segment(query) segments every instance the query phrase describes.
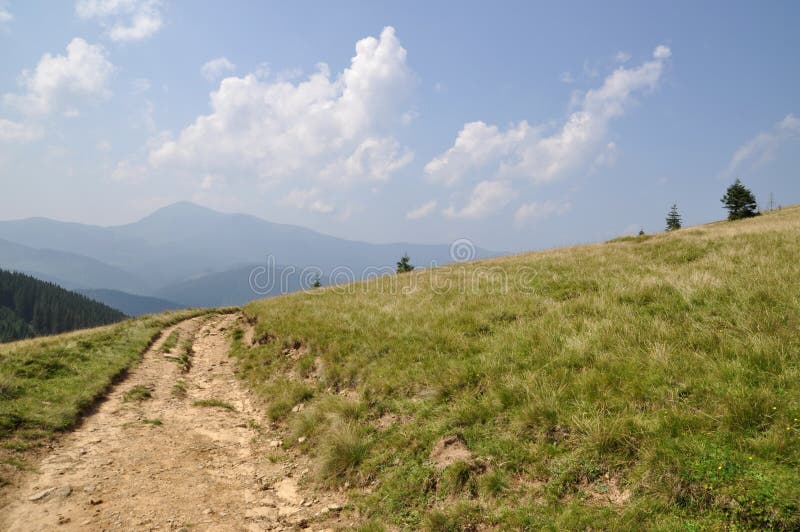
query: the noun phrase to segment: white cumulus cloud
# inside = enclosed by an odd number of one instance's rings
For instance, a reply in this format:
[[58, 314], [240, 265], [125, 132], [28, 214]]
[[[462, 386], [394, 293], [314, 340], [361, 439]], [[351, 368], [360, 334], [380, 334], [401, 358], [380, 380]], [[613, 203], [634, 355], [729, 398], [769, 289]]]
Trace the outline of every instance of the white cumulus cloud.
[[7, 23], [13, 20], [14, 17], [8, 9], [1, 5], [0, 6], [0, 25]]
[[208, 191], [218, 187], [223, 186], [227, 184], [226, 179], [223, 177], [209, 174], [209, 175], [204, 176], [200, 183], [200, 189], [204, 191]]
[[235, 71], [236, 65], [225, 57], [220, 57], [207, 61], [201, 68], [201, 75], [209, 81], [215, 81], [222, 77], [226, 74]]
[[659, 45], [655, 50], [653, 56], [657, 59], [666, 59], [672, 56], [671, 49], [664, 45]]
[[146, 39], [160, 30], [163, 25], [162, 0], [79, 0], [76, 4], [75, 11], [80, 18], [97, 20], [105, 28], [110, 39], [114, 41], [134, 41]]
[[430, 180], [448, 185], [453, 185], [461, 181], [466, 174], [476, 169], [480, 170], [491, 163], [495, 165], [498, 159], [508, 155], [515, 147], [520, 145], [527, 137], [531, 128], [526, 121], [522, 121], [519, 125], [511, 128], [504, 132], [500, 131], [497, 126], [489, 125], [481, 121], [466, 123], [456, 139], [453, 147], [443, 154], [429, 162], [425, 167], [425, 172]]
[[43, 136], [44, 132], [40, 127], [34, 125], [12, 121], [0, 118], [0, 141], [6, 141], [27, 142], [37, 140]]
[[548, 218], [557, 215], [561, 215], [567, 212], [571, 209], [571, 203], [567, 201], [561, 201], [548, 200], [541, 202], [536, 202], [526, 203], [520, 206], [515, 213], [514, 218], [518, 225], [530, 220], [538, 220]]
[[605, 139], [609, 122], [620, 115], [636, 93], [655, 88], [662, 76], [670, 50], [664, 46], [658, 46], [653, 53], [653, 59], [631, 68], [620, 67], [607, 76], [600, 87], [587, 91], [579, 102], [577, 108], [556, 131], [546, 135], [547, 128], [531, 126], [524, 120], [503, 130], [480, 121], [467, 123], [459, 133], [453, 146], [425, 165], [425, 172], [431, 181], [452, 185], [470, 176], [481, 178], [491, 177], [497, 179], [526, 178], [536, 183], [550, 182], [564, 177], [596, 159], [607, 147]]
[[393, 137], [368, 137], [346, 158], [337, 159], [322, 170], [320, 174], [324, 179], [345, 184], [363, 181], [387, 181], [393, 173], [410, 163], [413, 159], [413, 153], [407, 149], [402, 149], [399, 143]]
[[77, 113], [76, 107], [79, 103], [109, 98], [111, 94], [108, 84], [115, 67], [107, 59], [105, 50], [100, 45], [93, 45], [80, 38], [75, 38], [66, 46], [66, 55], [58, 55], [44, 54], [33, 71], [24, 70], [20, 77], [20, 83], [24, 90], [22, 94], [10, 93], [4, 95], [4, 102], [28, 115], [41, 115], [60, 110], [69, 116]]
[[510, 203], [517, 195], [508, 181], [481, 181], [473, 189], [467, 204], [462, 208], [458, 210], [451, 206], [443, 212], [445, 215], [452, 218], [457, 218], [478, 219], [487, 217]]
[[[372, 181], [385, 181], [412, 160], [413, 154], [393, 137], [392, 128], [402, 126], [403, 104], [416, 79], [406, 63], [406, 51], [401, 45], [392, 27], [386, 27], [378, 38], [368, 37], [356, 42], [356, 52], [349, 66], [334, 77], [326, 64], [318, 64], [315, 72], [301, 80], [267, 79], [254, 73], [224, 79], [210, 97], [211, 113], [198, 117], [175, 137], [150, 150], [149, 161], [154, 167], [224, 175], [254, 176], [263, 184], [290, 183], [298, 188], [329, 187]], [[330, 203], [326, 198], [314, 208], [318, 212], [324, 212]], [[310, 203], [297, 200], [288, 202], [306, 209]]]
[[118, 163], [112, 172], [111, 176], [114, 181], [132, 183], [138, 183], [143, 181], [147, 175], [149, 169], [145, 166], [128, 160], [123, 160]]
[[335, 207], [323, 198], [323, 192], [318, 187], [307, 189], [297, 189], [291, 190], [281, 202], [284, 205], [317, 213], [328, 214], [334, 212]]
[[414, 209], [413, 209], [406, 214], [407, 219], [416, 220], [424, 218], [428, 216], [434, 212], [436, 208], [437, 204], [437, 200], [431, 200]]
[[729, 175], [747, 166], [757, 166], [768, 162], [774, 158], [777, 151], [784, 143], [792, 139], [800, 138], [800, 118], [790, 113], [775, 125], [770, 131], [760, 133], [737, 149], [732, 156], [727, 169]]
[[624, 51], [620, 51], [615, 54], [614, 58], [615, 62], [620, 63], [624, 63], [628, 62], [631, 58], [632, 57], [630, 53]]

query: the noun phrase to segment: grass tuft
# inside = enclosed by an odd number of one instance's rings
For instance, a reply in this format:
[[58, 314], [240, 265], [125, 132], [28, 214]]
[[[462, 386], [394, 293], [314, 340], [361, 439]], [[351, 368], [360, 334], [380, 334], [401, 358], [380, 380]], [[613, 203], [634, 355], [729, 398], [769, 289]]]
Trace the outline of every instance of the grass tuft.
[[176, 347], [180, 338], [180, 330], [173, 330], [168, 336], [163, 343], [161, 347], [161, 353], [168, 353], [175, 347]]
[[484, 474], [480, 479], [479, 484], [480, 492], [489, 497], [496, 498], [501, 496], [509, 489], [510, 485], [509, 475], [508, 472], [502, 469], [495, 469]]
[[152, 388], [142, 385], [136, 385], [124, 392], [122, 398], [123, 402], [140, 402], [152, 398]]
[[181, 345], [181, 352], [179, 356], [178, 362], [183, 372], [188, 372], [191, 368], [192, 362], [192, 358], [194, 355], [193, 344], [191, 339], [186, 339]]
[[171, 390], [173, 396], [180, 398], [186, 397], [187, 393], [187, 386], [185, 380], [179, 379], [181, 380], [176, 381]]
[[341, 423], [329, 430], [326, 434], [320, 458], [320, 474], [323, 479], [330, 482], [336, 482], [350, 477], [367, 456], [369, 449], [369, 444], [363, 429], [352, 423]]
[[458, 496], [468, 489], [473, 495], [476, 490], [476, 485], [474, 481], [471, 466], [463, 460], [459, 460], [454, 463], [446, 467], [442, 474], [441, 480], [437, 488], [442, 494], [450, 496]]
[[284, 380], [266, 385], [270, 399], [267, 411], [268, 416], [273, 420], [279, 420], [285, 418], [291, 411], [294, 406], [311, 398], [314, 394], [313, 389], [304, 383]]
[[467, 502], [460, 502], [450, 506], [445, 509], [433, 509], [425, 516], [424, 529], [430, 532], [456, 532], [476, 530], [481, 520], [481, 509], [473, 503]]
[[223, 401], [218, 399], [205, 399], [203, 400], [198, 400], [193, 402], [193, 406], [206, 407], [220, 408], [225, 409], [232, 411], [236, 410], [234, 406], [229, 403]]

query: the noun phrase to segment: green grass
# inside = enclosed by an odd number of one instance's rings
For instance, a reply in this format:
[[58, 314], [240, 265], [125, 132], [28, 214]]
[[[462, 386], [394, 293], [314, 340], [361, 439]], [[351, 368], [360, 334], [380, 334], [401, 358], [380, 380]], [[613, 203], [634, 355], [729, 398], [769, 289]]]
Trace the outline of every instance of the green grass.
[[178, 359], [178, 363], [181, 367], [184, 372], [188, 372], [191, 368], [192, 362], [192, 358], [194, 355], [193, 344], [192, 339], [186, 339], [181, 345], [181, 352]]
[[218, 399], [206, 399], [204, 400], [197, 400], [193, 402], [193, 406], [219, 408], [226, 409], [232, 411], [236, 411], [235, 407], [231, 404]]
[[[266, 402], [269, 413], [292, 438], [306, 437], [299, 449], [315, 457], [319, 482], [345, 485], [364, 519], [404, 529], [456, 530], [485, 526], [506, 529], [800, 529], [800, 208], [792, 207], [744, 221], [718, 223], [661, 234], [510, 257], [383, 278], [351, 286], [351, 293], [336, 287], [258, 301], [245, 306], [247, 316], [257, 320], [255, 337], [271, 341], [247, 347], [234, 338], [240, 373]], [[429, 457], [433, 448], [444, 436], [459, 436], [472, 455], [461, 463], [438, 468]]]
[[363, 428], [355, 424], [346, 423], [335, 427], [328, 431], [326, 440], [322, 445], [321, 456], [322, 456], [320, 473], [323, 478], [330, 480], [346, 478], [363, 462], [369, 452], [369, 443], [365, 437]]
[[176, 397], [182, 398], [187, 395], [187, 386], [184, 380], [179, 380], [172, 386], [172, 395]]
[[120, 377], [140, 358], [142, 353], [152, 344], [164, 328], [185, 319], [207, 313], [206, 309], [165, 313], [128, 320], [113, 325], [0, 345], [0, 443], [0, 458], [23, 460], [26, 452], [36, 449], [58, 434], [71, 428]]
[[166, 353], [170, 352], [174, 347], [176, 347], [180, 338], [180, 330], [175, 330], [170, 333], [163, 343], [161, 347], [161, 352]]
[[152, 391], [149, 387], [142, 385], [136, 385], [131, 388], [125, 391], [122, 396], [123, 402], [140, 402], [152, 398]]

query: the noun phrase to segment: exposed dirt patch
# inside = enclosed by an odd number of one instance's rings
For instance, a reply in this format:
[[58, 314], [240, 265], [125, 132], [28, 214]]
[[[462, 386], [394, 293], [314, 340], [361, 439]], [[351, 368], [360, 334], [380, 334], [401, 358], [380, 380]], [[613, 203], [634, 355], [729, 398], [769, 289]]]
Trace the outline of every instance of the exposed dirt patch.
[[401, 416], [390, 412], [386, 412], [374, 421], [374, 423], [377, 429], [382, 431], [387, 430], [396, 425], [403, 425], [408, 423], [412, 420], [409, 416], [403, 415]]
[[249, 335], [250, 339], [248, 344], [247, 337], [247, 332], [245, 339], [245, 345], [265, 345], [274, 342], [277, 338], [269, 332], [264, 333], [256, 339], [254, 339], [254, 329], [250, 328], [249, 331]]
[[283, 349], [282, 353], [290, 359], [297, 360], [307, 353], [308, 353], [308, 347], [297, 341], [288, 346]]
[[467, 447], [465, 442], [461, 436], [454, 435], [445, 437], [438, 441], [434, 446], [429, 457], [436, 467], [440, 468], [444, 468], [456, 462], [461, 461], [469, 463], [473, 458], [473, 454]]
[[621, 506], [628, 502], [632, 494], [630, 490], [622, 488], [619, 478], [606, 474], [602, 479], [591, 483], [585, 483], [580, 486], [580, 490], [588, 497], [588, 501], [595, 504], [602, 505]]
[[[155, 343], [135, 370], [109, 394], [108, 399], [74, 432], [65, 437], [54, 450], [7, 495], [8, 505], [0, 509], [0, 529], [22, 530], [266, 530], [305, 528], [316, 530], [349, 526], [336, 494], [312, 491], [303, 480], [309, 469], [303, 457], [269, 445], [278, 436], [235, 377], [224, 331], [235, 324], [238, 315], [191, 319], [164, 331], [160, 341]], [[184, 373], [174, 359], [160, 352], [161, 343], [174, 329], [181, 329], [181, 338], [193, 338], [193, 353], [190, 371]], [[151, 390], [151, 397], [144, 401], [123, 401], [124, 393], [138, 385]], [[232, 406], [234, 410], [193, 406], [196, 401], [213, 401]], [[175, 393], [175, 384], [182, 380], [185, 393]]]
[[381, 417], [377, 419], [375, 423], [376, 427], [380, 430], [386, 430], [390, 428], [399, 422], [399, 417], [392, 413], [384, 413]]

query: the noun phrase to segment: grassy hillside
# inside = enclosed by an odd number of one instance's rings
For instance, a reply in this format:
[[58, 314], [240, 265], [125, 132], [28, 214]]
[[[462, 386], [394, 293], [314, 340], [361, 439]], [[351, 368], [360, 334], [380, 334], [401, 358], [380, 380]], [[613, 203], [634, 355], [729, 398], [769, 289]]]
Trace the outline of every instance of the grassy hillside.
[[24, 467], [24, 460], [28, 452], [40, 447], [57, 434], [73, 426], [84, 412], [106, 391], [115, 378], [124, 373], [159, 334], [164, 327], [207, 311], [190, 310], [143, 317], [129, 320], [113, 325], [42, 338], [15, 342], [0, 345], [0, 487], [4, 484], [17, 468]]
[[266, 400], [270, 415], [286, 430], [285, 444], [316, 456], [318, 482], [348, 489], [358, 508], [375, 522], [410, 529], [457, 530], [479, 525], [555, 529], [639, 529], [800, 528], [800, 208], [792, 207], [750, 220], [718, 223], [677, 231], [406, 274], [354, 285], [347, 291], [337, 287], [253, 302], [244, 309], [257, 326], [252, 347], [236, 334], [241, 373]]
[[126, 318], [122, 312], [51, 283], [39, 280], [25, 274], [0, 270], [0, 342], [48, 334], [52, 334], [113, 323]]

